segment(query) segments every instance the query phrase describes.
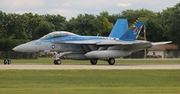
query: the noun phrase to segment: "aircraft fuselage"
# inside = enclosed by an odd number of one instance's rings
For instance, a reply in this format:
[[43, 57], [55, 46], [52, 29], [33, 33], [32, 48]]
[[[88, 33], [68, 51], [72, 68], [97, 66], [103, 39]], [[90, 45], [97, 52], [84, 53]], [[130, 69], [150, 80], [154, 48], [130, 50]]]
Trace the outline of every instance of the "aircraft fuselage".
[[13, 49], [13, 50], [21, 52], [33, 52], [46, 51], [44, 52], [48, 51], [46, 52], [51, 51], [84, 51], [84, 50], [82, 46], [83, 45], [75, 44], [59, 44], [51, 42], [46, 42], [38, 40], [33, 41], [29, 42], [28, 42], [24, 44], [18, 46]]

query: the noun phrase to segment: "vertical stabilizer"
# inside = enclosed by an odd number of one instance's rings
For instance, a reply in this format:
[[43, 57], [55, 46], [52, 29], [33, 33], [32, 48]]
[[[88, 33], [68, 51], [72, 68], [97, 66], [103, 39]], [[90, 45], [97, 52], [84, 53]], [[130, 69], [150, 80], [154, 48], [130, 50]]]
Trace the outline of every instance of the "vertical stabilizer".
[[115, 24], [110, 34], [109, 33], [109, 37], [111, 37], [120, 38], [125, 32], [125, 30], [126, 32], [128, 28], [128, 24], [127, 19], [118, 19]]
[[147, 20], [147, 18], [139, 18], [135, 21], [137, 22], [133, 22], [135, 23], [124, 33], [120, 39], [121, 40], [128, 41], [132, 41], [136, 40], [144, 24], [146, 24]]

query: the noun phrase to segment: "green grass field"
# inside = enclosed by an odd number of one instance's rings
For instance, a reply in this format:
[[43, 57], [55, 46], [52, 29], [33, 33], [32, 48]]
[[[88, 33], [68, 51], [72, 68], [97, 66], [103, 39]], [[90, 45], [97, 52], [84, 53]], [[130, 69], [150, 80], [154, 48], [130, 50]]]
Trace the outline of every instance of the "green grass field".
[[[116, 64], [126, 65], [129, 64], [134, 64], [132, 65], [137, 64], [180, 64], [180, 59], [116, 59]], [[53, 65], [53, 59], [51, 58], [40, 58], [38, 59], [12, 59], [11, 62], [13, 64], [42, 64], [49, 65]], [[86, 64], [90, 65], [90, 61], [88, 60], [60, 60], [63, 62], [61, 63], [65, 65], [70, 64], [84, 64], [88, 65]], [[105, 61], [100, 60], [99, 59], [98, 64], [109, 64]], [[3, 60], [1, 58], [0, 63], [1, 64], [3, 64]]]
[[180, 94], [180, 70], [0, 70], [0, 94]]
[[[0, 70], [0, 94], [180, 94], [180, 70]], [[117, 59], [115, 64], [125, 65], [130, 64], [134, 65], [143, 64], [180, 64], [180, 59]], [[53, 59], [49, 58], [41, 58], [37, 59], [26, 59], [12, 60], [12, 64], [35, 64], [39, 65], [40, 64], [53, 65]], [[62, 60], [62, 64], [66, 65], [71, 64], [82, 64], [82, 65], [86, 64], [90, 65], [89, 61]], [[99, 61], [98, 65], [99, 64], [108, 64], [104, 61]], [[3, 64], [3, 60], [0, 60], [0, 64]]]

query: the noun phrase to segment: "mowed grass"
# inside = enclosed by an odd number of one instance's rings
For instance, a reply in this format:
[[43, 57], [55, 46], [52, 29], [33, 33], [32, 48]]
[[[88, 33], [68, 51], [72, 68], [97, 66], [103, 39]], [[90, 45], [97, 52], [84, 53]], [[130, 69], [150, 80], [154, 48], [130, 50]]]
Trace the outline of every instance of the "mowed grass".
[[180, 70], [0, 70], [0, 94], [180, 94]]
[[[125, 65], [130, 64], [134, 64], [132, 65], [137, 64], [180, 64], [180, 59], [116, 59], [116, 64]], [[49, 65], [53, 65], [53, 61], [55, 61], [51, 58], [40, 58], [36, 59], [13, 59], [11, 60], [11, 64], [38, 64], [36, 65], [40, 64]], [[90, 61], [88, 60], [61, 60], [63, 65], [73, 64], [75, 65], [77, 64], [90, 65]], [[98, 60], [98, 64], [108, 64], [107, 61]], [[3, 64], [4, 60], [1, 59], [0, 62], [0, 64]]]

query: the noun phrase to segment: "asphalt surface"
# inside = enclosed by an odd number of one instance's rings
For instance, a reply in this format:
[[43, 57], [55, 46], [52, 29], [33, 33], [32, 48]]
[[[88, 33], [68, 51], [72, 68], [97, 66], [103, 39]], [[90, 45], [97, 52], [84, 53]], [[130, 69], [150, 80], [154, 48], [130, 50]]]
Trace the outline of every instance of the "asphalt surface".
[[15, 70], [13, 69], [17, 70], [15, 69], [26, 70], [64, 70], [68, 69], [72, 70], [79, 69], [106, 69], [104, 70], [113, 69], [125, 70], [128, 69], [145, 69], [149, 70], [158, 69], [180, 69], [180, 65], [0, 65], [0, 70], [6, 70], [10, 69]]

